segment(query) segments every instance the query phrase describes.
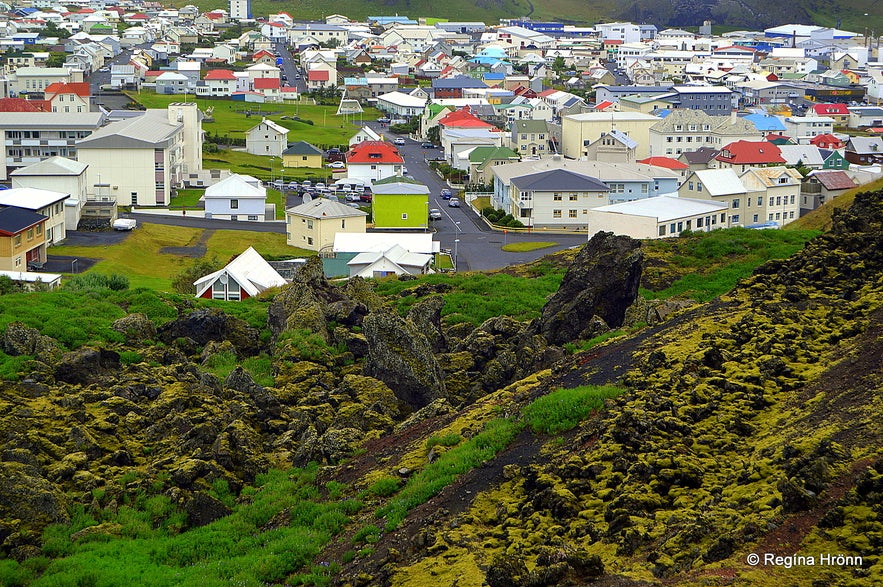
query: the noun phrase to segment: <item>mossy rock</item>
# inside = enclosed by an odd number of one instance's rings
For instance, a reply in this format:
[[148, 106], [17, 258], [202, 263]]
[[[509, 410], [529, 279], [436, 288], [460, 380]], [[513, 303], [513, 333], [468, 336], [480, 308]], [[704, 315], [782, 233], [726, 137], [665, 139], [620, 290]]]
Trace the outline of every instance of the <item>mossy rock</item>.
[[122, 317], [114, 321], [111, 325], [112, 329], [123, 334], [127, 343], [131, 344], [142, 345], [155, 338], [157, 331], [155, 324], [144, 313], [133, 313]]

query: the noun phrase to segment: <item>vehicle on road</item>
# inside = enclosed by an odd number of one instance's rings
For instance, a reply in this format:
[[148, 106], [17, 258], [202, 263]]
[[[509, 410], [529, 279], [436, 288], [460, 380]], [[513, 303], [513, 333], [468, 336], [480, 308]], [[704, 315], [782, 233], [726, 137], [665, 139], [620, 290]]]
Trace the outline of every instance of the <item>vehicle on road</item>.
[[121, 218], [114, 221], [112, 227], [117, 231], [129, 231], [134, 230], [137, 226], [137, 221], [134, 219], [129, 219]]
[[406, 143], [405, 139], [402, 137], [398, 137], [393, 141], [395, 145], [405, 145]]
[[281, 180], [274, 180], [269, 183], [269, 186], [277, 190], [281, 190], [285, 187], [285, 183]]
[[340, 161], [335, 161], [328, 164], [327, 163], [327, 167], [334, 169], [343, 169], [347, 166], [344, 162]]
[[452, 193], [450, 189], [445, 188], [441, 190], [440, 194], [441, 198], [446, 200], [450, 200], [452, 196]]
[[434, 144], [430, 142], [425, 142], [421, 143], [421, 148], [424, 149], [432, 149], [436, 148]]
[[309, 190], [312, 188], [312, 184], [311, 180], [304, 180], [301, 184], [301, 188], [302, 186], [305, 190]]
[[436, 209], [434, 208], [429, 210], [429, 219], [432, 220], [441, 220], [442, 218], [442, 213], [440, 209]]
[[315, 187], [316, 190], [323, 190], [327, 187], [326, 186], [324, 183], [320, 182], [318, 183], [316, 183], [314, 187]]
[[299, 186], [297, 182], [296, 181], [292, 181], [288, 183], [287, 189], [290, 190], [297, 190]]
[[459, 208], [460, 206], [460, 201], [457, 197], [452, 197], [448, 202], [448, 206], [450, 207], [454, 207]]
[[372, 202], [373, 196], [374, 195], [370, 192], [364, 191], [359, 193], [359, 195], [360, 201], [365, 202]]
[[384, 124], [388, 124], [390, 121], [391, 120], [387, 117], [379, 117], [377, 120], [378, 123]]
[[360, 194], [352, 192], [348, 193], [346, 193], [345, 197], [347, 201], [352, 202], [357, 202], [361, 200], [361, 198]]

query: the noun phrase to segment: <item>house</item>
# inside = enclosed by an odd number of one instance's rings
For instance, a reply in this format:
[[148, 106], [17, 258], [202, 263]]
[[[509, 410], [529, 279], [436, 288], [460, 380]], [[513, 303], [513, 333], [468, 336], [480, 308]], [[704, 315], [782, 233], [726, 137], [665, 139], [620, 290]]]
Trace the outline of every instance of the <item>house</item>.
[[816, 117], [822, 117], [831, 118], [836, 126], [846, 126], [849, 121], [850, 112], [846, 104], [836, 103], [824, 103], [820, 104], [812, 104], [810, 109]]
[[288, 245], [316, 251], [331, 248], [334, 244], [336, 235], [340, 233], [350, 233], [365, 234], [367, 213], [363, 211], [326, 198], [317, 198], [286, 210], [286, 241]]
[[651, 156], [665, 156], [676, 157], [684, 152], [693, 151], [703, 147], [720, 148], [726, 144], [741, 140], [759, 140], [764, 133], [758, 130], [752, 120], [738, 117], [734, 112], [725, 116], [712, 116], [701, 110], [690, 110], [678, 108], [670, 111], [667, 116], [651, 126], [649, 130], [649, 151]]
[[782, 156], [785, 160], [785, 164], [789, 166], [801, 166], [810, 169], [822, 169], [824, 164], [823, 158], [821, 154], [821, 149], [812, 145], [778, 145]]
[[554, 150], [551, 146], [550, 141], [551, 137], [545, 120], [517, 120], [512, 123], [511, 129], [511, 148], [523, 157], [540, 157], [553, 154]]
[[0, 207], [0, 270], [17, 271], [27, 271], [32, 264], [42, 265], [46, 260], [46, 247], [44, 226], [48, 218], [31, 210], [12, 206]]
[[685, 180], [688, 173], [691, 170], [689, 165], [684, 162], [668, 157], [651, 157], [637, 161], [637, 163], [668, 169], [680, 175], [679, 186]]
[[351, 147], [346, 154], [346, 161], [349, 178], [360, 179], [370, 183], [392, 176], [401, 176], [404, 165], [404, 160], [394, 145], [384, 141], [364, 141]]
[[46, 88], [44, 92], [45, 98], [51, 105], [52, 112], [73, 113], [82, 113], [90, 111], [90, 98], [91, 92], [89, 83], [66, 83], [58, 82], [52, 84]]
[[610, 188], [597, 178], [570, 170], [559, 168], [522, 175], [511, 178], [512, 191], [511, 197], [518, 210], [517, 218], [527, 226], [565, 229], [588, 230], [588, 209], [607, 204]]
[[231, 301], [239, 301], [256, 296], [272, 287], [284, 287], [288, 282], [258, 253], [251, 246], [221, 269], [203, 277], [194, 282], [197, 298]]
[[6, 179], [7, 173], [54, 156], [62, 156], [74, 159], [78, 158], [77, 140], [88, 136], [105, 122], [105, 115], [99, 112], [74, 113], [42, 112], [0, 112], [0, 153], [4, 164], [0, 166], [0, 179]]
[[282, 153], [283, 167], [317, 168], [321, 169], [323, 166], [323, 151], [312, 145], [304, 141], [297, 141], [286, 148]]
[[[799, 217], [800, 207], [800, 194], [802, 178], [801, 174], [795, 169], [783, 167], [751, 168], [740, 176], [741, 181], [748, 191], [748, 196], [745, 200], [743, 223], [751, 225], [768, 222], [773, 222], [779, 226], [785, 225]], [[737, 221], [733, 221], [731, 215], [731, 225], [738, 225]], [[763, 206], [763, 210], [757, 209]]]
[[13, 97], [34, 92], [42, 92], [51, 85], [58, 82], [62, 83], [83, 82], [83, 72], [72, 70], [62, 67], [55, 68], [41, 67], [20, 67], [9, 77], [8, 96]]
[[375, 228], [380, 230], [391, 229], [420, 229], [427, 230], [429, 226], [429, 188], [424, 185], [409, 181], [401, 177], [391, 177], [374, 183], [373, 187], [372, 212]]
[[821, 134], [813, 137], [809, 140], [809, 144], [817, 147], [821, 149], [835, 150], [838, 149], [845, 149], [847, 143], [833, 134], [825, 133], [827, 134]]
[[282, 102], [281, 81], [277, 78], [258, 78], [253, 80], [253, 87], [255, 92], [259, 92], [263, 94], [266, 102]]
[[430, 254], [412, 253], [400, 245], [395, 244], [387, 249], [380, 251], [372, 251], [359, 253], [352, 259], [348, 263], [350, 277], [379, 278], [395, 275], [419, 275], [434, 272], [429, 268], [435, 256]]
[[348, 144], [350, 148], [355, 145], [364, 141], [382, 141], [381, 136], [368, 126], [363, 126], [360, 130], [349, 139]]
[[808, 144], [812, 138], [821, 135], [833, 133], [834, 119], [827, 117], [808, 116], [798, 117], [792, 116], [784, 118], [787, 134], [793, 138], [799, 144]]
[[246, 138], [246, 152], [251, 154], [273, 156], [281, 157], [282, 153], [288, 146], [287, 137], [289, 130], [272, 121], [264, 118], [261, 122], [247, 131]]
[[[63, 193], [71, 195], [64, 202], [64, 224], [65, 230], [76, 230], [81, 217], [83, 208], [87, 203], [87, 190], [88, 184], [86, 174], [88, 166], [84, 163], [61, 157], [55, 156], [17, 169], [10, 174], [13, 188], [23, 188], [27, 187]], [[52, 234], [47, 234], [47, 240], [51, 242], [55, 240], [54, 230]]]
[[615, 163], [616, 162], [635, 162], [635, 151], [637, 147], [637, 142], [618, 130], [611, 130], [610, 132], [604, 133], [597, 139], [585, 147], [586, 159]]
[[695, 171], [703, 169], [707, 169], [715, 166], [715, 158], [718, 154], [720, 150], [709, 147], [701, 147], [695, 151], [685, 151], [676, 159], [680, 162], [683, 163], [689, 167], [689, 171]]
[[883, 163], [883, 137], [861, 137], [855, 136], [850, 138], [845, 149], [845, 158], [850, 163], [858, 165], [870, 165]]
[[493, 177], [492, 168], [497, 165], [502, 165], [519, 161], [520, 157], [518, 153], [507, 147], [483, 146], [472, 148], [469, 154], [469, 177], [470, 183], [477, 185], [492, 185], [493, 181]]
[[376, 107], [380, 110], [389, 114], [395, 117], [408, 118], [421, 115], [427, 102], [426, 98], [403, 92], [396, 91], [378, 95]]
[[803, 180], [800, 195], [800, 205], [801, 213], [813, 210], [848, 190], [858, 187], [857, 183], [843, 170], [824, 170], [822, 171], [813, 171]]
[[[711, 169], [698, 170], [689, 175], [678, 191], [678, 195], [682, 198], [709, 200], [724, 204], [736, 211], [736, 223], [742, 223], [743, 219], [741, 215], [747, 197], [748, 191], [735, 170], [731, 168]], [[763, 202], [756, 203], [758, 218], [762, 212]], [[713, 217], [711, 228], [719, 228], [717, 219]], [[730, 226], [725, 214], [722, 228]]]
[[[228, 220], [264, 221], [268, 215], [266, 200], [266, 188], [262, 186], [260, 181], [251, 176], [234, 174], [206, 188], [202, 198], [205, 204], [205, 218]], [[270, 217], [275, 217], [275, 212]]]
[[[4, 190], [0, 190], [0, 206], [13, 207], [30, 210], [46, 218], [42, 224], [46, 246], [51, 246], [62, 242], [66, 236], [65, 211], [65, 202], [71, 194], [28, 187], [21, 187]], [[73, 226], [69, 230], [75, 230], [77, 226]]]
[[182, 103], [172, 102], [167, 110], [151, 109], [104, 126], [76, 142], [78, 161], [87, 164], [90, 196], [99, 192], [112, 195], [118, 205], [129, 206], [155, 206], [168, 204], [172, 188], [182, 185], [184, 178], [202, 170], [202, 149], [203, 133], [198, 109], [195, 102]]
[[196, 91], [197, 95], [214, 96], [230, 96], [237, 90], [237, 79], [232, 70], [220, 69], [214, 69], [207, 72], [203, 80], [197, 84]]
[[189, 78], [183, 74], [171, 71], [166, 71], [157, 77], [155, 82], [156, 86], [156, 93], [168, 95], [183, 94], [189, 92]]
[[589, 234], [601, 231], [609, 231], [619, 235], [625, 235], [638, 239], [652, 239], [678, 236], [685, 230], [706, 232], [714, 229], [727, 227], [727, 204], [720, 202], [670, 196], [665, 196], [619, 203], [588, 209]]
[[728, 144], [723, 147], [715, 158], [716, 165], [721, 168], [733, 168], [740, 172], [744, 172], [750, 167], [777, 165], [787, 163], [781, 155], [781, 149], [775, 144], [764, 141], [750, 141], [740, 140]]
[[638, 143], [635, 153], [636, 158], [645, 158], [649, 156], [649, 128], [661, 120], [655, 116], [638, 112], [588, 112], [581, 114], [569, 115], [562, 117], [562, 151], [565, 157], [576, 159], [587, 156], [586, 149], [594, 140], [613, 130], [617, 130], [625, 134]]

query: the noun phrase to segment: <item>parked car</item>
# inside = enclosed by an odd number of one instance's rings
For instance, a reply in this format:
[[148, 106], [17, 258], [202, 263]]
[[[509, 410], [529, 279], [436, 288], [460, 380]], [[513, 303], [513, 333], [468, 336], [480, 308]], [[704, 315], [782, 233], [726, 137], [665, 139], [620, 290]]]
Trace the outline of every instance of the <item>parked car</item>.
[[365, 202], [371, 202], [373, 198], [373, 194], [370, 192], [364, 191], [359, 194], [360, 201]]
[[351, 193], [347, 193], [345, 197], [347, 201], [354, 202], [360, 201], [361, 198], [359, 193], [349, 192]]
[[424, 149], [434, 149], [435, 147], [434, 143], [428, 142], [425, 142], [421, 143], [421, 148]]
[[387, 117], [379, 117], [377, 120], [378, 123], [384, 124], [388, 124], [390, 121], [391, 120]]
[[312, 188], [312, 184], [311, 180], [305, 180], [301, 183], [301, 187], [305, 189], [305, 190], [309, 190]]
[[407, 167], [403, 166], [402, 169], [402, 174], [405, 175], [409, 175], [409, 172]]
[[281, 190], [283, 189], [285, 185], [283, 181], [281, 180], [275, 180], [271, 182], [270, 181], [269, 186], [277, 190]]
[[434, 209], [434, 208], [429, 210], [429, 219], [432, 220], [441, 220], [442, 218], [442, 213], [440, 209]]
[[320, 182], [315, 184], [315, 189], [319, 190], [323, 190], [327, 187], [326, 186], [324, 183]]
[[451, 207], [455, 207], [459, 208], [460, 206], [460, 201], [457, 197], [452, 197], [448, 202], [448, 206]]
[[334, 161], [334, 162], [327, 164], [327, 167], [334, 169], [343, 169], [347, 166], [346, 165], [343, 161]]
[[406, 143], [405, 139], [402, 137], [398, 137], [393, 141], [395, 145], [405, 145]]
[[292, 181], [288, 183], [288, 185], [287, 189], [290, 190], [297, 190], [299, 186], [298, 187], [298, 182], [294, 181]]
[[450, 189], [445, 188], [441, 190], [440, 195], [443, 198], [441, 199], [450, 200], [452, 196], [452, 193]]

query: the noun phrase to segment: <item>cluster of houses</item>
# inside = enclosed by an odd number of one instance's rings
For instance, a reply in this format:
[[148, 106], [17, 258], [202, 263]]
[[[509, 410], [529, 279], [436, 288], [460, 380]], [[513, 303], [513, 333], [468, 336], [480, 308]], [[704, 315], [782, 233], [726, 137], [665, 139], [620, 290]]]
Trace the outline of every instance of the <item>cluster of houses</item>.
[[[79, 0], [59, 6], [49, 0], [37, 0], [0, 16], [0, 183], [12, 189], [0, 191], [0, 270], [22, 271], [43, 266], [47, 248], [84, 220], [113, 221], [118, 206], [164, 207], [177, 187], [205, 187], [205, 215], [220, 219], [262, 221], [276, 217], [266, 203], [266, 190], [258, 179], [202, 168], [203, 115], [188, 96], [279, 103], [298, 98], [298, 90], [336, 89], [351, 112], [376, 106], [390, 122], [408, 125], [412, 139], [424, 143], [427, 159], [438, 159], [468, 178], [466, 183], [531, 229], [578, 231], [613, 230], [641, 238], [670, 237], [682, 232], [736, 226], [782, 226], [846, 190], [883, 176], [883, 68], [877, 39], [836, 29], [799, 25], [712, 35], [708, 25], [697, 33], [629, 23], [608, 23], [585, 27], [517, 18], [492, 25], [476, 22], [413, 20], [407, 17], [372, 17], [360, 22], [335, 14], [319, 22], [298, 22], [285, 12], [255, 20], [248, 0], [231, 0], [229, 10], [168, 9], [155, 2]], [[395, 145], [365, 125], [343, 147], [348, 183], [372, 187], [374, 228], [428, 232], [429, 189], [408, 179], [404, 160]], [[341, 201], [321, 197], [285, 212], [288, 243], [306, 249], [343, 252], [336, 239], [367, 232], [366, 213]], [[282, 167], [323, 167], [323, 152], [267, 117], [247, 132], [246, 151], [279, 159]], [[423, 270], [437, 243], [421, 241], [415, 250], [386, 239], [351, 265], [354, 274], [375, 274], [407, 268]], [[183, 96], [163, 110], [109, 111], [98, 104], [88, 80], [96, 72], [108, 73], [111, 87]], [[296, 80], [286, 80], [279, 46], [294, 53]]]

